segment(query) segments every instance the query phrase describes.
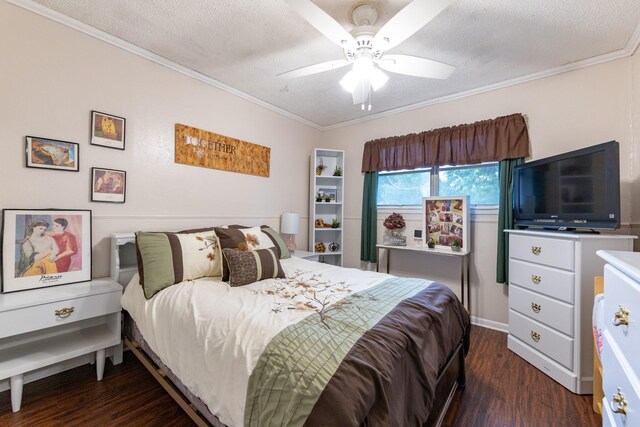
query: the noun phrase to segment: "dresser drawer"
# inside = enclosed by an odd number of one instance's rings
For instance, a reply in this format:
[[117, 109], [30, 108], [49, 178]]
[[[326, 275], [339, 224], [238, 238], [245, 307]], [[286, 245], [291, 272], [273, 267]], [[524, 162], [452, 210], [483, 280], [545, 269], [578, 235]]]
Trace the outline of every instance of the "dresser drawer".
[[573, 338], [573, 328], [574, 320], [573, 316], [574, 310], [573, 306], [545, 296], [532, 292], [528, 291], [517, 286], [510, 286], [509, 291], [509, 307], [514, 310], [532, 319], [536, 320], [561, 332]]
[[511, 259], [509, 267], [509, 281], [513, 284], [563, 301], [572, 304], [574, 303], [574, 273], [569, 272], [547, 267], [536, 264]]
[[[122, 293], [119, 291], [81, 297], [50, 303], [26, 307], [0, 312], [0, 338], [6, 337], [73, 322], [106, 314], [118, 312], [121, 310], [120, 299]], [[74, 310], [66, 317], [55, 316], [56, 311], [66, 308]]]
[[573, 346], [574, 340], [554, 330], [524, 316], [518, 313], [513, 310], [509, 310], [509, 333], [513, 335], [533, 348], [561, 364], [571, 370], [573, 367]]
[[[605, 329], [609, 331], [612, 337], [616, 342], [624, 354], [638, 356], [632, 364], [636, 370], [636, 374], [640, 375], [640, 356], [640, 285], [632, 279], [623, 273], [607, 264], [605, 267], [605, 287], [604, 320]], [[628, 324], [624, 325], [619, 321], [614, 322], [617, 313], [628, 320]], [[628, 315], [624, 315], [624, 310], [628, 310]], [[619, 323], [616, 327], [614, 323]]]
[[[628, 362], [632, 360], [626, 360], [622, 356], [622, 350], [614, 343], [609, 331], [605, 331], [604, 335], [603, 354], [603, 389], [604, 395], [603, 404], [603, 408], [611, 409], [610, 414], [616, 426], [640, 426], [640, 403], [638, 378], [634, 375], [630, 375], [627, 371], [629, 369]], [[623, 394], [626, 402], [626, 415], [612, 411], [619, 405], [614, 402], [614, 397], [619, 391]], [[628, 357], [637, 360], [637, 354], [630, 354], [624, 353]]]
[[509, 249], [510, 257], [530, 262], [572, 271], [574, 270], [574, 242], [569, 240], [554, 239], [534, 236], [524, 236], [511, 234], [510, 237]]

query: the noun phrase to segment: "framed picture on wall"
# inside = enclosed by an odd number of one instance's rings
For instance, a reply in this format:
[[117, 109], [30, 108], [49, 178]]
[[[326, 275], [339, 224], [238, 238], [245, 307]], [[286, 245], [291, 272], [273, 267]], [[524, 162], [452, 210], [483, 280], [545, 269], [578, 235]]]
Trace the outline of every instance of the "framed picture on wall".
[[426, 245], [429, 239], [433, 239], [437, 246], [451, 247], [456, 241], [461, 249], [466, 251], [470, 250], [469, 217], [469, 196], [446, 196], [444, 197], [424, 197], [422, 201], [423, 215], [423, 243]]
[[96, 111], [91, 111], [91, 128], [90, 143], [93, 145], [97, 145], [116, 149], [125, 150], [125, 145], [126, 119], [116, 116]]
[[79, 172], [79, 144], [70, 142], [51, 139], [32, 136], [26, 136], [26, 167], [39, 168]]
[[91, 201], [98, 202], [125, 203], [126, 189], [126, 171], [93, 167], [91, 170]]
[[1, 234], [2, 238], [1, 254], [2, 262], [1, 287], [2, 293], [21, 291], [87, 281], [91, 280], [91, 210], [71, 210], [49, 209], [36, 210], [16, 209], [3, 209]]

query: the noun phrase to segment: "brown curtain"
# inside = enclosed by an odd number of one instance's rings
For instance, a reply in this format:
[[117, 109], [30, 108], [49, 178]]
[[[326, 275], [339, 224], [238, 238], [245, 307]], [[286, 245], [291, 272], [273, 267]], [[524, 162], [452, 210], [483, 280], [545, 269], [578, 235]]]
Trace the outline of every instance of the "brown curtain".
[[525, 157], [529, 156], [529, 141], [526, 124], [522, 114], [514, 114], [490, 120], [421, 132], [422, 133], [384, 138], [367, 142], [364, 148], [362, 172], [391, 171], [435, 166], [476, 164], [478, 163]]

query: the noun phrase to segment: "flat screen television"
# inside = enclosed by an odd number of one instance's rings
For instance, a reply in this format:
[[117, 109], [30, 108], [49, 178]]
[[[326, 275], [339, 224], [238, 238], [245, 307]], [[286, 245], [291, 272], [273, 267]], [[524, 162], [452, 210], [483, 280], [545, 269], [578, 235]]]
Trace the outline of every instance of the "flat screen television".
[[514, 169], [514, 203], [513, 212], [516, 226], [537, 227], [563, 230], [580, 228], [599, 229], [615, 229], [620, 227], [620, 189], [619, 166], [619, 142], [611, 141], [605, 143], [518, 165]]

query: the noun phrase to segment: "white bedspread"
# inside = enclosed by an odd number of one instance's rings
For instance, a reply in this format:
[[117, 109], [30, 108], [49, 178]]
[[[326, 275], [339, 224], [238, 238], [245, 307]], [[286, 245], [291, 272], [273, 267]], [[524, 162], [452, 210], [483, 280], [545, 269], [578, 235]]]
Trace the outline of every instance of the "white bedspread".
[[181, 283], [165, 289], [149, 300], [145, 299], [136, 274], [122, 296], [122, 305], [131, 315], [150, 347], [193, 393], [198, 396], [219, 419], [228, 426], [242, 426], [248, 380], [260, 355], [273, 336], [289, 325], [315, 312], [312, 306], [319, 304], [308, 297], [316, 291], [315, 298], [322, 301], [327, 298], [332, 302], [338, 301], [347, 295], [367, 289], [391, 277], [386, 274], [336, 267], [294, 257], [280, 261], [289, 280], [269, 279], [241, 287], [230, 287], [219, 279], [205, 278]]

